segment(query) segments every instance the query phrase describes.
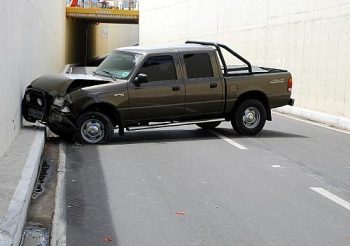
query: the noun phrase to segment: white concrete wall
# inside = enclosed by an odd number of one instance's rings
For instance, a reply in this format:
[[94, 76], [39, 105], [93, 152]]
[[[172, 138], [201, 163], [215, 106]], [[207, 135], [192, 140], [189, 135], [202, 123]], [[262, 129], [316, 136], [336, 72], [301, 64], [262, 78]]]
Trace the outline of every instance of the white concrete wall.
[[96, 52], [93, 57], [107, 54], [117, 48], [121, 47], [134, 45], [139, 43], [139, 25], [133, 24], [114, 24], [100, 23], [95, 30], [96, 48]]
[[21, 99], [26, 86], [34, 79], [39, 76], [46, 73], [58, 72], [64, 64], [65, 28], [64, 24], [65, 18], [65, 0], [48, 1], [44, 0], [32, 0], [8, 1], [0, 0], [0, 52], [1, 56], [0, 71], [1, 81], [0, 86], [0, 158], [5, 153], [21, 126], [21, 111], [20, 109]]
[[224, 43], [230, 46], [254, 64], [287, 69], [292, 72], [294, 81], [293, 96], [296, 100], [296, 106], [344, 117], [350, 118], [350, 0], [344, 0], [244, 0], [169, 0], [165, 1], [155, 0], [140, 1], [140, 45], [146, 45], [164, 43], [180, 43], [190, 39], [206, 41], [216, 41]]
[[139, 25], [133, 24], [109, 24], [108, 46], [108, 50], [111, 51], [117, 48], [125, 46], [129, 46], [134, 45], [139, 43]]

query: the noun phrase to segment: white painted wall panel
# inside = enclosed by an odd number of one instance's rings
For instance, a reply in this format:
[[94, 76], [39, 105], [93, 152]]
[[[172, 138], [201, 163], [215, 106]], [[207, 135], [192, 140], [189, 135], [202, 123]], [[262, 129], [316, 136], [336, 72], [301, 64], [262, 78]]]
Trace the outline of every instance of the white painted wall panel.
[[0, 158], [8, 148], [21, 126], [21, 116], [20, 105], [22, 96], [26, 86], [35, 78], [45, 73], [58, 72], [64, 64], [65, 29], [64, 25], [65, 17], [65, 4], [64, 0], [51, 1], [39, 0], [23, 0], [21, 1], [0, 1], [0, 48], [1, 59], [0, 72], [1, 76], [0, 101]]
[[179, 0], [147, 0], [140, 2], [140, 45], [148, 45], [166, 43], [180, 43], [190, 39], [206, 41], [219, 41], [230, 46], [254, 64], [287, 69], [292, 72], [294, 80], [293, 96], [296, 100], [296, 106], [302, 107], [339, 116], [350, 118], [350, 58], [350, 0], [337, 0], [333, 1], [325, 0], [284, 0], [193, 0], [189, 1]]

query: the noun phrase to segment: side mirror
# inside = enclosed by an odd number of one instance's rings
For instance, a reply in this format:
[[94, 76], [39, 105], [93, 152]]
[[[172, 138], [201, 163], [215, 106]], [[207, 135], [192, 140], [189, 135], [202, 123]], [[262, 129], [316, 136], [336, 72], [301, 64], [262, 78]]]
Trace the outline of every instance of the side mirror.
[[148, 81], [148, 75], [146, 74], [141, 73], [137, 75], [134, 80], [135, 83], [140, 83], [138, 84], [143, 83], [147, 83]]

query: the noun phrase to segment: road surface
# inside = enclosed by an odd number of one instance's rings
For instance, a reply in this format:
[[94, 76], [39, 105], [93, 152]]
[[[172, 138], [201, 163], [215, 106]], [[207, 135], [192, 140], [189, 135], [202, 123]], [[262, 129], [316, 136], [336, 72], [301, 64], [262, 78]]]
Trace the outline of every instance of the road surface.
[[92, 145], [78, 146], [71, 144], [65, 144], [66, 165], [65, 180], [65, 200], [61, 202], [66, 210], [67, 245], [174, 246], [201, 245], [216, 246], [249, 245], [264, 246], [281, 245], [288, 246], [303, 245], [318, 246], [329, 245], [333, 246], [350, 245], [350, 135], [345, 133], [309, 124], [278, 115], [273, 115], [273, 122], [268, 122], [261, 134], [255, 137], [242, 137], [233, 132], [229, 123], [223, 123], [214, 131], [202, 130], [195, 126], [190, 126], [133, 132], [127, 132], [124, 138], [116, 137], [110, 145]]

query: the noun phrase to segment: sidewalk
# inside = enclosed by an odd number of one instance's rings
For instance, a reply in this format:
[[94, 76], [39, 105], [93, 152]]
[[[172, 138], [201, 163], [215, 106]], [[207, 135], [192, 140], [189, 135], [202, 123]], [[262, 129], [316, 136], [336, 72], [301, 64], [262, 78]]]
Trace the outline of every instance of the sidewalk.
[[27, 211], [36, 179], [45, 141], [45, 128], [36, 126], [24, 126], [12, 144], [9, 150], [0, 161], [0, 246], [18, 246], [21, 240], [23, 227], [26, 220]]
[[304, 119], [318, 123], [323, 124], [330, 127], [343, 130], [350, 131], [350, 119], [338, 116], [336, 116], [324, 113], [311, 110], [303, 108], [292, 106], [294, 107], [289, 106], [285, 106], [273, 110], [277, 112], [284, 114], [295, 116], [298, 118]]

